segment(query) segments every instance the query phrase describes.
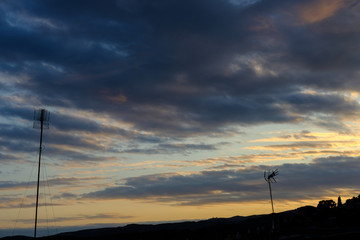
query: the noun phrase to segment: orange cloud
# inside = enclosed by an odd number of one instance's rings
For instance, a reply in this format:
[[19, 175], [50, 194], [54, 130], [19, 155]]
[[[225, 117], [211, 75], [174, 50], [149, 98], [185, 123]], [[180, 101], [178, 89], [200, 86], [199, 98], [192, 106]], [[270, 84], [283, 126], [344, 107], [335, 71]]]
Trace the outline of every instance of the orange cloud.
[[343, 0], [316, 0], [318, 1], [313, 1], [307, 2], [299, 6], [297, 12], [298, 16], [302, 21], [304, 24], [318, 22], [328, 18], [332, 16], [340, 9], [345, 6], [345, 1]]

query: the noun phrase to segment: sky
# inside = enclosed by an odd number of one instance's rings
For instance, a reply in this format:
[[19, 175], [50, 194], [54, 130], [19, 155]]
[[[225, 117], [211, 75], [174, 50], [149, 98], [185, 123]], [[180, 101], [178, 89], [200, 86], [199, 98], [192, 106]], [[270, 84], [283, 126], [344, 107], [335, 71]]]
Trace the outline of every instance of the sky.
[[15, 232], [33, 227], [40, 131], [33, 128], [33, 110], [45, 108], [50, 112], [50, 127], [44, 131], [40, 190], [39, 228], [48, 230], [50, 224], [59, 229], [88, 228], [94, 226], [118, 226], [130, 223], [178, 221], [271, 213], [268, 184], [264, 181], [264, 171], [280, 169], [272, 188], [275, 211], [280, 212], [306, 205], [316, 206], [323, 199], [336, 199], [340, 194], [344, 200], [360, 194], [360, 140], [359, 116], [360, 112], [360, 0], [109, 0], [105, 1], [85, 0], [64, 1], [60, 0], [1, 0], [0, 8], [0, 236], [10, 235]]

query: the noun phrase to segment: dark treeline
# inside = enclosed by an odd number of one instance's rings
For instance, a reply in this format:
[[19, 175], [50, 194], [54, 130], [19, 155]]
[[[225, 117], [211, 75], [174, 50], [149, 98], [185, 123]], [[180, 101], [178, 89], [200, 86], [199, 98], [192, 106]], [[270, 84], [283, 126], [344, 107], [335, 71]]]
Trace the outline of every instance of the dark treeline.
[[[154, 225], [148, 224], [133, 224], [122, 227], [85, 230], [60, 234], [52, 236], [38, 238], [42, 240], [78, 240], [82, 239], [97, 240], [103, 240], [107, 239], [112, 240], [185, 240], [244, 240], [261, 239], [265, 240], [272, 239], [287, 239], [291, 240], [304, 239], [360, 239], [360, 195], [347, 200], [343, 205], [341, 197], [338, 198], [337, 203], [333, 200], [324, 200], [320, 201], [317, 207], [310, 206], [306, 206], [293, 210], [274, 214], [245, 217], [219, 218], [215, 218], [207, 220], [194, 222], [171, 223]], [[2, 240], [24, 240], [33, 238], [18, 236], [2, 238]]]

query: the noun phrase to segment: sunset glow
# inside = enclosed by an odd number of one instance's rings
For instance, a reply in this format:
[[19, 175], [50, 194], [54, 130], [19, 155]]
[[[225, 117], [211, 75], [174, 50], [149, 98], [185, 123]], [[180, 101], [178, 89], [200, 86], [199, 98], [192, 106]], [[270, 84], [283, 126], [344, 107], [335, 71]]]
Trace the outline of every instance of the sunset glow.
[[46, 108], [51, 114], [50, 129], [44, 131], [41, 199], [39, 213], [39, 235], [46, 235], [46, 228], [68, 230], [146, 222], [162, 222], [264, 214], [271, 212], [268, 187], [263, 177], [264, 170], [279, 169], [278, 182], [272, 186], [276, 213], [307, 205], [314, 205], [324, 199], [349, 198], [360, 194], [359, 172], [360, 168], [360, 57], [360, 0], [296, 0], [292, 1], [240, 0], [156, 0], [62, 1], [58, 0], [16, 1], [0, 1], [0, 101], [0, 237], [11, 235], [21, 228], [30, 235], [34, 224], [37, 166], [40, 130], [33, 128], [33, 109]]

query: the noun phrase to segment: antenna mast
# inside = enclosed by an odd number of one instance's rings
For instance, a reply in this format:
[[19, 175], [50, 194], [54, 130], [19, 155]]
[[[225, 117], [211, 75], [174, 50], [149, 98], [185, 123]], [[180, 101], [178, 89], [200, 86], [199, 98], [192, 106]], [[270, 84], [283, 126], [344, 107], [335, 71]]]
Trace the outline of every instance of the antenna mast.
[[264, 174], [264, 178], [267, 183], [268, 183], [269, 187], [271, 203], [272, 209], [272, 213], [274, 214], [273, 198], [272, 195], [271, 183], [276, 183], [275, 176], [279, 175], [278, 174], [278, 169], [270, 171], [268, 171], [266, 172], [265, 170]]
[[36, 238], [37, 228], [38, 208], [39, 191], [40, 177], [41, 156], [42, 152], [42, 147], [43, 129], [47, 129], [49, 128], [49, 124], [50, 114], [46, 109], [41, 109], [37, 110], [34, 110], [34, 120], [33, 127], [38, 129], [40, 128], [41, 129], [40, 136], [39, 156], [38, 165], [38, 171], [37, 186], [36, 203], [35, 220], [34, 235], [35, 240]]

